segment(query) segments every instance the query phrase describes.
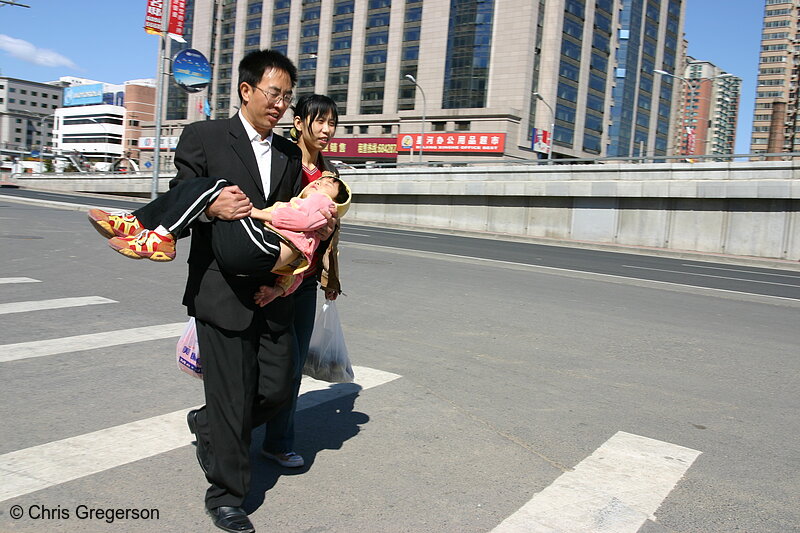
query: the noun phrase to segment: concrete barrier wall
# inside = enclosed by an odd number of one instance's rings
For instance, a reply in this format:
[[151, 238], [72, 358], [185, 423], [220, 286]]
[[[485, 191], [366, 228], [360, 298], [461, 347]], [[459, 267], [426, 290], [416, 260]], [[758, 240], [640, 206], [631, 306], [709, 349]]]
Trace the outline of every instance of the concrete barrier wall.
[[[486, 232], [522, 237], [580, 241], [794, 260], [800, 259], [800, 165], [790, 161], [718, 163], [556, 165], [429, 168], [363, 169], [342, 171], [356, 196], [347, 220], [460, 231]], [[19, 185], [58, 190], [150, 194], [152, 178], [91, 175], [74, 179], [29, 175], [17, 177]], [[165, 191], [170, 175], [160, 179], [159, 191]]]

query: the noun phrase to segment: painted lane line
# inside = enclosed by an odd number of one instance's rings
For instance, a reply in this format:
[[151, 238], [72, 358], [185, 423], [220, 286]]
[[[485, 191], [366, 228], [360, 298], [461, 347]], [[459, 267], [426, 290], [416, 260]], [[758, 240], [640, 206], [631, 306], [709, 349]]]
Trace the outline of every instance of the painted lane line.
[[11, 361], [108, 347], [181, 336], [185, 322], [135, 328], [37, 341], [0, 345], [0, 363]]
[[0, 278], [0, 284], [24, 283], [39, 283], [42, 281], [34, 279], [25, 277], [9, 277], [5, 278]]
[[653, 515], [701, 452], [680, 446], [624, 432], [618, 432], [570, 472], [564, 473], [516, 512], [493, 529], [491, 533], [511, 533], [544, 532], [554, 533], [595, 532], [636, 533], [648, 519], [654, 520]]
[[358, 226], [358, 230], [370, 232], [375, 233], [381, 233], [393, 235], [406, 236], [410, 236], [422, 238], [433, 239], [438, 239], [441, 238], [435, 235], [430, 235], [418, 234], [412, 231], [395, 230], [379, 230], [374, 228], [370, 228], [363, 226]]
[[722, 276], [707, 274], [696, 273], [685, 271], [681, 271], [629, 265], [620, 265], [626, 268], [638, 269], [643, 270], [664, 272], [671, 273], [675, 273], [693, 276], [708, 277], [720, 279], [725, 279], [739, 281], [783, 286], [792, 287], [800, 287], [800, 284], [783, 283], [764, 281], [754, 280], [745, 278], [741, 278]]
[[112, 303], [118, 303], [117, 301], [97, 296], [91, 296], [87, 297], [78, 297], [51, 299], [45, 300], [16, 302], [0, 304], [0, 315], [5, 314], [35, 311], [94, 305]]
[[730, 268], [701, 265], [686, 264], [680, 265], [692, 268], [699, 268], [715, 270], [719, 270], [736, 272], [740, 272], [752, 274], [765, 276], [786, 277], [792, 279], [800, 279], [800, 274], [793, 275], [787, 274], [782, 274], [762, 272], [755, 271], [751, 270]]
[[[166, 414], [40, 445], [0, 455], [0, 476], [4, 480], [0, 487], [0, 501], [10, 499], [173, 450], [191, 444], [195, 437], [189, 433], [186, 423], [186, 413], [195, 406]], [[298, 410], [306, 409], [342, 396], [379, 386], [402, 376], [365, 367], [355, 366], [356, 383], [333, 384], [304, 377], [298, 402]]]
[[754, 292], [749, 292], [673, 282], [596, 272], [588, 270], [580, 270], [525, 263], [439, 252], [427, 251], [423, 254], [419, 251], [375, 244], [350, 242], [345, 245], [357, 248], [374, 248], [383, 250], [389, 253], [418, 257], [446, 259], [450, 258], [469, 263], [490, 263], [528, 269], [535, 271], [574, 274], [592, 278], [614, 280], [625, 282], [642, 282], [658, 286], [673, 287], [692, 290], [709, 291], [713, 293], [753, 296], [760, 298], [773, 299], [791, 302], [799, 302], [799, 298], [784, 297]]

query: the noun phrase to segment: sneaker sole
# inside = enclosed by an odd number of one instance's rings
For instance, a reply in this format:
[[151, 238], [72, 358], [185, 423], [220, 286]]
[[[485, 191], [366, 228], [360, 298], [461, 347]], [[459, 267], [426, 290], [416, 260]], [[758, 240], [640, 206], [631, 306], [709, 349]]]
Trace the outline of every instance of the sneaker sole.
[[143, 259], [148, 259], [157, 262], [168, 262], [174, 259], [174, 254], [168, 254], [164, 252], [156, 251], [158, 252], [138, 252], [125, 247], [119, 248], [109, 242], [110, 247], [119, 253], [129, 258], [138, 260]]
[[108, 239], [115, 237], [116, 235], [111, 227], [107, 222], [100, 220], [93, 219], [89, 214], [89, 220], [93, 227], [104, 237]]
[[270, 460], [275, 462], [281, 466], [288, 468], [297, 468], [305, 466], [305, 463], [303, 459], [301, 459], [297, 462], [291, 462], [282, 460], [266, 452], [262, 451], [262, 456]]

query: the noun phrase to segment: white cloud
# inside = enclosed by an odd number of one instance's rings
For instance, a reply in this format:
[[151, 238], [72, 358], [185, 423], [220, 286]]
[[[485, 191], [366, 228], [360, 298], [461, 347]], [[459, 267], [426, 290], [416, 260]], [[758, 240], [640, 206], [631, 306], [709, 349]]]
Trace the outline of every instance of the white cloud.
[[54, 51], [37, 47], [31, 43], [2, 34], [0, 34], [0, 49], [8, 53], [18, 59], [38, 65], [48, 67], [63, 67], [78, 68], [76, 64], [68, 58]]

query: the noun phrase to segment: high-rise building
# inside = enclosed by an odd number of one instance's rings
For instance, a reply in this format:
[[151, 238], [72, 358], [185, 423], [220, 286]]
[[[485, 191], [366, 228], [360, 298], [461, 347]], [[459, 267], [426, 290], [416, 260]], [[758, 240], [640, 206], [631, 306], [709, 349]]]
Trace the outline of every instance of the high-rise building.
[[798, 119], [798, 109], [800, 105], [798, 89], [798, 61], [800, 61], [800, 50], [797, 46], [798, 40], [798, 11], [800, 0], [766, 0], [764, 14], [754, 115], [750, 148], [750, 153], [775, 153], [793, 151], [800, 151], [800, 138], [797, 134], [800, 123]]
[[189, 96], [169, 87], [162, 136], [178, 135], [184, 123], [204, 119], [204, 101], [207, 97], [212, 118], [228, 117], [237, 110], [237, 64], [246, 53], [265, 47], [283, 51], [299, 69], [298, 94], [319, 93], [331, 95], [340, 106], [340, 125], [327, 157], [349, 162], [411, 160], [447, 162], [547, 157], [548, 143], [552, 140], [554, 158], [574, 157], [668, 155], [675, 80], [655, 76], [654, 69], [682, 73], [685, 52], [682, 37], [684, 0], [225, 0], [188, 0], [185, 44], [205, 54], [214, 66], [210, 90]]
[[[724, 71], [708, 61], [701, 61], [688, 57], [684, 71], [682, 76], [670, 76], [681, 81], [679, 99], [680, 103], [676, 107], [676, 119], [671, 154], [689, 156], [719, 154], [733, 154], [735, 149], [735, 138], [742, 79]], [[656, 71], [663, 75], [667, 74]]]

